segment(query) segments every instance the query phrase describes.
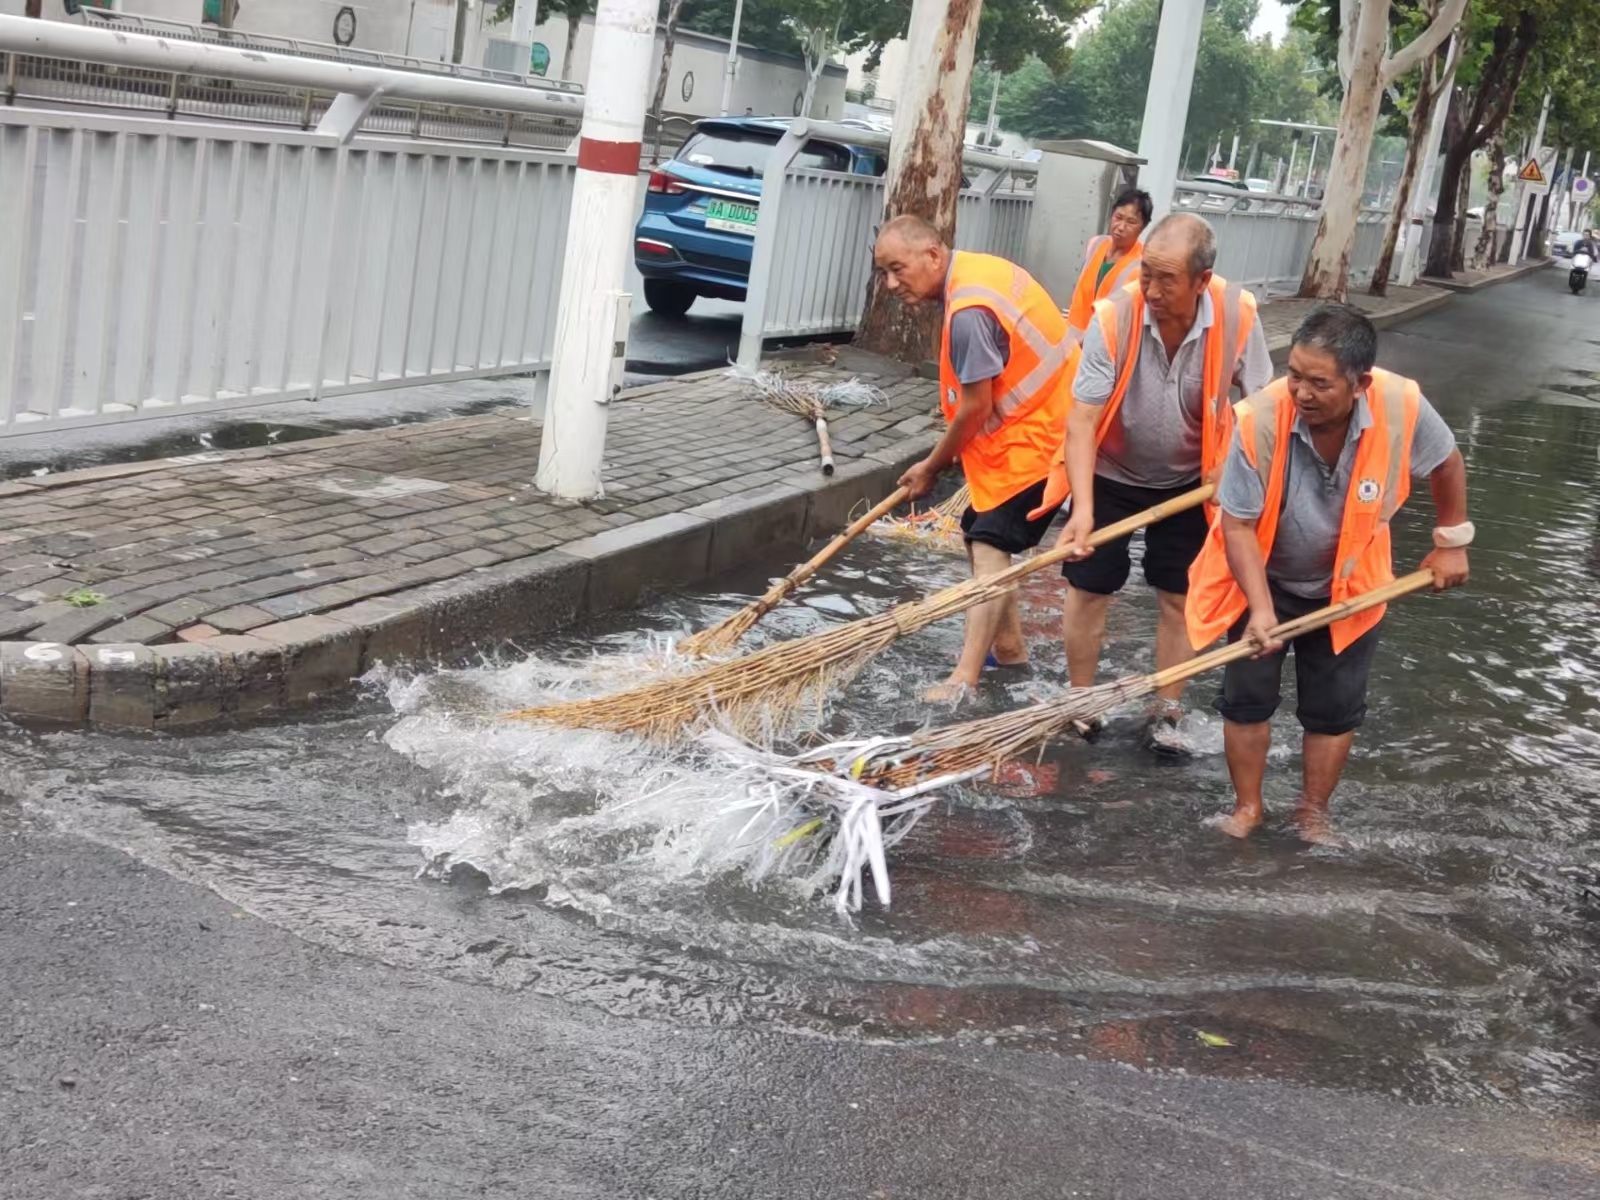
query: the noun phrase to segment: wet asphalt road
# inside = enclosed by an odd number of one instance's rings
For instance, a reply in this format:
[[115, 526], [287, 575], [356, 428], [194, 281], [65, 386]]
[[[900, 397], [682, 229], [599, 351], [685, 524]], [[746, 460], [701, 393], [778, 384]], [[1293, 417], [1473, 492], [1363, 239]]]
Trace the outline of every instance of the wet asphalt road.
[[[134, 1198], [644, 1197], [1097, 1198], [1169, 1200], [1408, 1197], [1600, 1199], [1600, 1137], [1592, 1123], [1493, 1107], [1453, 1109], [1285, 1084], [1201, 1079], [971, 1041], [878, 1043], [609, 1015], [592, 1006], [474, 982], [305, 941], [198, 887], [72, 833], [71, 820], [47, 819], [27, 803], [15, 769], [0, 768], [0, 1200], [85, 1196]], [[1384, 364], [1419, 375], [1466, 442], [1474, 435], [1450, 395], [1520, 399], [1543, 392], [1555, 404], [1588, 405], [1600, 371], [1600, 300], [1565, 296], [1553, 271], [1457, 303], [1384, 338]], [[1489, 362], [1470, 346], [1517, 346]]]
[[120, 1200], [471, 1197], [606, 1200], [617, 1198], [887, 1198], [1090, 1197], [1123, 1200], [1367, 1200], [1389, 1196], [1495, 1200], [1600, 1197], [1600, 1157], [1591, 1127], [1497, 1112], [1426, 1109], [1312, 1089], [1147, 1075], [1127, 1068], [976, 1045], [875, 1046], [736, 1029], [683, 1028], [407, 971], [313, 946], [115, 851], [28, 827], [9, 804], [0, 809], [0, 961], [6, 965], [6, 1029], [0, 1052], [0, 1198], [26, 1200], [79, 1196]]

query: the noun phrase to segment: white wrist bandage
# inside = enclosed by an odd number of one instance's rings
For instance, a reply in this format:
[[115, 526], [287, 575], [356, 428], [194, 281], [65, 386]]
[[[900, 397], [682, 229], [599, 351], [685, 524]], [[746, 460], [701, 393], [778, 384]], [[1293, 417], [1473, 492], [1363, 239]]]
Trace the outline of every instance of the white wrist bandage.
[[1448, 527], [1436, 527], [1433, 531], [1433, 544], [1439, 548], [1465, 548], [1473, 542], [1476, 529], [1470, 520], [1457, 525]]

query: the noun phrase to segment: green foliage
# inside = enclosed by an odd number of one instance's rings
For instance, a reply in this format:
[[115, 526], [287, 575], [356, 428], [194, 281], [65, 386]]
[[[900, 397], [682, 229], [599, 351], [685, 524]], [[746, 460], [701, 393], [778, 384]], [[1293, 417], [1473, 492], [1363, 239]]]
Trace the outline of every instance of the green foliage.
[[[1293, 28], [1281, 46], [1249, 35], [1259, 10], [1258, 0], [1208, 0], [1187, 125], [1191, 138], [1209, 145], [1220, 138], [1226, 147], [1236, 132], [1244, 148], [1259, 140], [1264, 153], [1288, 154], [1288, 135], [1253, 125], [1255, 118], [1332, 123], [1338, 106], [1319, 93], [1319, 81], [1328, 72], [1317, 56], [1314, 36]], [[1129, 148], [1137, 147], [1159, 16], [1159, 0], [1107, 0], [1100, 21], [1080, 37], [1066, 72], [1058, 74], [1036, 57], [1005, 78], [999, 108], [1005, 127], [1035, 138], [1091, 137]]]

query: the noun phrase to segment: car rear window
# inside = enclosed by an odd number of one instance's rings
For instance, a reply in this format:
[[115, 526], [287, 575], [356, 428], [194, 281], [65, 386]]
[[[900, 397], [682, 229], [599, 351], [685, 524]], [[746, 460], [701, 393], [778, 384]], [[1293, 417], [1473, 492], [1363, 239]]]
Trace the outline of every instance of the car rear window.
[[[755, 134], [720, 131], [696, 133], [677, 153], [677, 159], [698, 166], [722, 170], [760, 179], [778, 139]], [[809, 143], [796, 158], [795, 166], [802, 168], [841, 171], [849, 171], [849, 154], [843, 147], [824, 143]]]

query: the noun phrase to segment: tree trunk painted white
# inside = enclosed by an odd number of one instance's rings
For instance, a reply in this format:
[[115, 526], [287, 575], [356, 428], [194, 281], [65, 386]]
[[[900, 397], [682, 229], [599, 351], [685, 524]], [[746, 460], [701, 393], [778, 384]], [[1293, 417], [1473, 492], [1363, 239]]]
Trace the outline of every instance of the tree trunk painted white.
[[538, 487], [562, 499], [583, 500], [600, 496], [602, 464], [620, 320], [627, 319], [626, 271], [631, 252], [638, 169], [657, 14], [657, 0], [601, 0], [595, 16], [593, 62], [606, 64], [589, 78], [560, 284], [552, 366], [536, 481]]
[[1002, 77], [998, 70], [994, 71], [986, 125], [984, 144], [988, 149], [997, 146], [997, 126], [998, 116], [997, 111], [998, 99]]
[[1369, 159], [1384, 88], [1422, 63], [1455, 28], [1461, 18], [1467, 0], [1445, 0], [1426, 30], [1400, 51], [1386, 55], [1391, 0], [1349, 0], [1341, 6], [1347, 14], [1354, 8], [1355, 27], [1342, 30], [1340, 46], [1341, 70], [1347, 79], [1333, 155], [1328, 169], [1318, 228], [1299, 292], [1300, 297], [1344, 300], [1347, 294], [1349, 264]]
[[1433, 152], [1431, 138], [1436, 124], [1433, 117], [1442, 94], [1446, 94], [1452, 66], [1450, 49], [1439, 53], [1444, 59], [1437, 73], [1431, 63], [1424, 66], [1410, 120], [1405, 156], [1397, 186], [1381, 252], [1369, 285], [1369, 293], [1374, 296], [1386, 296], [1397, 246], [1402, 229], [1408, 230], [1410, 238], [1420, 236], [1421, 223], [1412, 223], [1412, 199], [1422, 165]]
[[576, 44], [583, 14], [570, 10], [567, 15], [568, 29], [562, 64], [561, 80], [565, 82], [572, 80]]
[[[949, 244], [953, 244], [961, 179], [967, 109], [982, 0], [914, 0], [908, 40], [907, 71], [901, 87], [887, 175], [885, 219], [912, 212], [933, 224]], [[882, 288], [875, 272], [871, 278], [857, 342], [867, 349], [909, 362], [926, 361], [935, 350], [939, 313], [906, 307]]]
[[1436, 168], [1453, 96], [1456, 70], [1459, 62], [1461, 37], [1452, 37], [1444, 78], [1437, 91], [1417, 184], [1414, 191], [1409, 215], [1410, 227], [1398, 274], [1399, 285], [1407, 287], [1414, 285], [1418, 275], [1424, 231], [1429, 225], [1430, 215], [1427, 210], [1435, 195]]
[[1484, 208], [1484, 217], [1481, 231], [1471, 258], [1471, 267], [1476, 270], [1483, 270], [1493, 262], [1498, 225], [1498, 208], [1505, 189], [1504, 173], [1505, 159], [1503, 134], [1496, 134], [1488, 149], [1489, 161], [1488, 190]]
[[799, 116], [810, 117], [820, 77], [837, 42], [839, 22], [832, 27], [813, 27], [807, 31], [804, 47], [804, 62], [807, 76]]

